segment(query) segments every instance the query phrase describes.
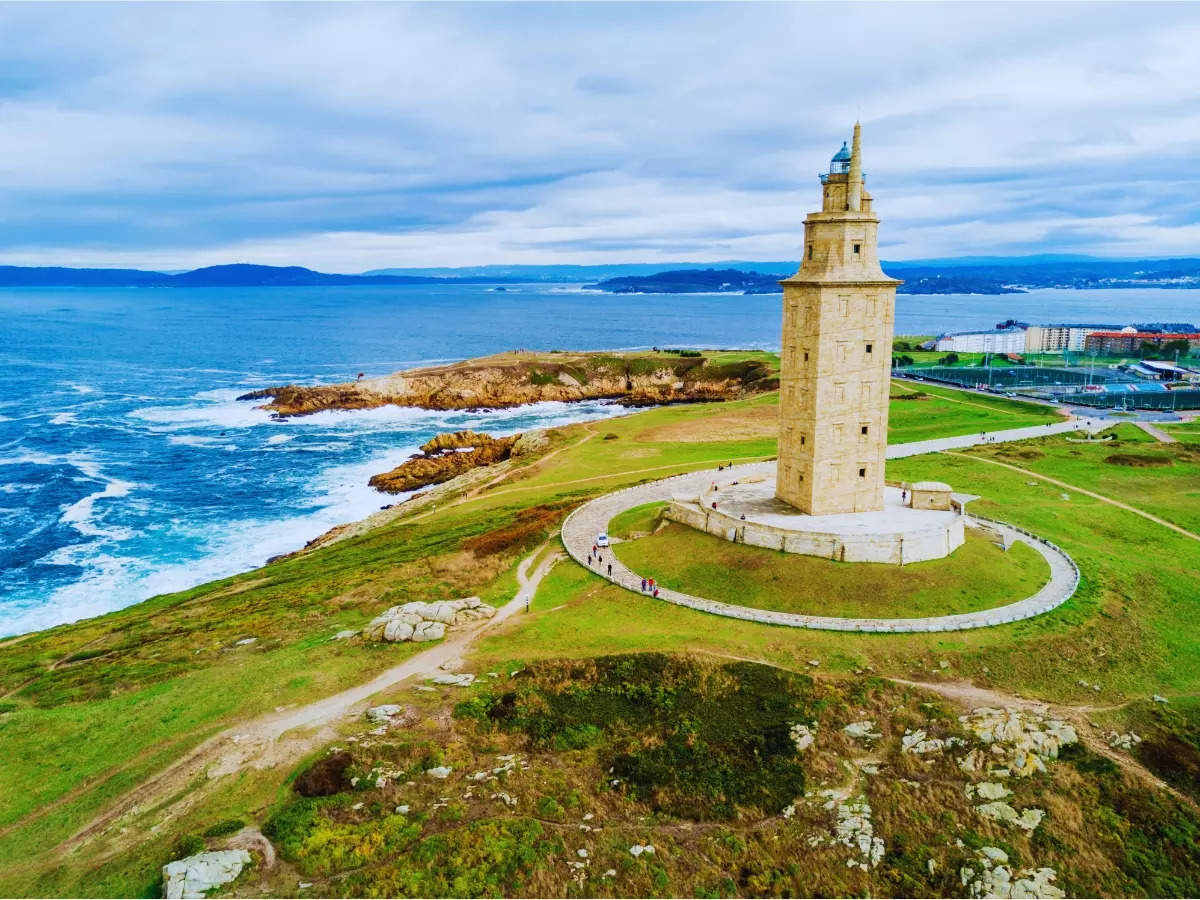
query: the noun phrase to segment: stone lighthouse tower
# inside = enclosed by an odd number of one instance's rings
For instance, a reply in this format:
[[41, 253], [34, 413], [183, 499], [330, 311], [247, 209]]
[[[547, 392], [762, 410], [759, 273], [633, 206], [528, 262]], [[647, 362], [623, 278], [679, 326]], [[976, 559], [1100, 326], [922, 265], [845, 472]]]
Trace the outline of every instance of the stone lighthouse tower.
[[829, 173], [821, 176], [823, 199], [821, 210], [806, 216], [802, 266], [784, 282], [780, 426], [776, 497], [808, 514], [821, 515], [882, 510], [883, 504], [890, 366], [896, 285], [902, 283], [883, 274], [877, 256], [877, 223], [862, 175], [861, 126], [855, 123], [851, 150], [845, 146], [833, 157]]

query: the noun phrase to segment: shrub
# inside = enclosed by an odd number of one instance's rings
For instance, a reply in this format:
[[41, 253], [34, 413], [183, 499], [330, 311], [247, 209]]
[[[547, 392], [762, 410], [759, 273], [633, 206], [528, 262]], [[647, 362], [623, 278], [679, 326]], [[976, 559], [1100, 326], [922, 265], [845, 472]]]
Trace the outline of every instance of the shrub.
[[245, 824], [243, 820], [239, 819], [226, 819], [211, 826], [203, 832], [204, 837], [211, 838], [221, 837], [235, 833], [241, 830]]
[[320, 797], [333, 795], [351, 789], [351, 781], [347, 771], [353, 761], [349, 752], [343, 751], [322, 758], [316, 762], [297, 778], [293, 788], [303, 797]]

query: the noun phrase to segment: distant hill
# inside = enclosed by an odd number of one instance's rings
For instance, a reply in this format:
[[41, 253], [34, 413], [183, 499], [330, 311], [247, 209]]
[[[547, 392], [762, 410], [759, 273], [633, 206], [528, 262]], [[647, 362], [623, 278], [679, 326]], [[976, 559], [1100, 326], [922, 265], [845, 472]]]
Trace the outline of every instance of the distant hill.
[[[581, 284], [612, 293], [770, 293], [779, 291], [778, 280], [797, 271], [797, 261], [703, 264], [628, 264], [589, 266], [487, 266], [456, 268], [381, 269], [358, 275], [323, 273], [299, 266], [279, 267], [239, 263], [207, 267], [183, 272], [165, 272], [129, 269], [0, 266], [0, 287], [202, 287], [368, 285], [559, 283]], [[996, 294], [1020, 292], [1035, 288], [1200, 288], [1200, 258], [1119, 260], [1051, 254], [1018, 258], [966, 257], [957, 259], [883, 262], [884, 270], [905, 281], [899, 293], [963, 293]]]
[[[1004, 259], [983, 263], [883, 262], [884, 270], [905, 281], [897, 290], [903, 294], [995, 294], [1018, 293], [1037, 288], [1200, 288], [1200, 259], [1116, 260], [1062, 258], [1048, 261], [1041, 257], [1032, 257], [1030, 262]], [[643, 276], [629, 275], [599, 281], [589, 287], [614, 293], [693, 293], [698, 292], [763, 293], [780, 291], [778, 275], [749, 270], [711, 268], [704, 270], [672, 270]]]
[[496, 279], [467, 277], [450, 279], [431, 276], [353, 275], [323, 273], [301, 267], [280, 267], [246, 264], [231, 264], [207, 267], [175, 274], [131, 269], [91, 269], [81, 268], [0, 266], [0, 286], [115, 287], [227, 287], [260, 286], [382, 285], [431, 284], [449, 281], [494, 283]]
[[577, 284], [627, 276], [651, 275], [665, 271], [701, 270], [719, 268], [777, 274], [783, 276], [794, 272], [798, 265], [795, 261], [760, 262], [742, 261], [715, 261], [702, 263], [640, 263], [589, 265], [493, 265], [462, 267], [424, 268], [387, 268], [368, 271], [365, 275], [429, 276], [454, 279], [473, 278], [530, 283], [564, 283]]

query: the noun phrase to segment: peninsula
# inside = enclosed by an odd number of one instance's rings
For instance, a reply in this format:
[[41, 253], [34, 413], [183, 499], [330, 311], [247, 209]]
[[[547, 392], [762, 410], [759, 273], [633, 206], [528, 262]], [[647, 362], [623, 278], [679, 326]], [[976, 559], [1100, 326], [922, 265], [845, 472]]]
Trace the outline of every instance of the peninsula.
[[351, 382], [325, 385], [284, 385], [250, 392], [237, 398], [244, 401], [269, 400], [263, 407], [281, 419], [328, 410], [370, 409], [390, 405], [440, 410], [502, 408], [547, 401], [611, 400], [629, 407], [730, 400], [778, 388], [774, 354], [752, 351], [655, 350], [648, 352], [510, 352], [448, 365], [420, 368]]

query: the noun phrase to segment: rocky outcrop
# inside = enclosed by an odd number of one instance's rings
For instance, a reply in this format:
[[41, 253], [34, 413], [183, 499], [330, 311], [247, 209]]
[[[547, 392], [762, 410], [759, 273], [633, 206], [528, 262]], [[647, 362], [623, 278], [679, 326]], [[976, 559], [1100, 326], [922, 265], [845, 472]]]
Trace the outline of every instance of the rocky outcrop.
[[394, 642], [414, 641], [425, 642], [442, 639], [448, 629], [459, 627], [490, 618], [495, 615], [495, 608], [483, 603], [477, 596], [457, 600], [428, 603], [416, 601], [392, 607], [371, 621], [363, 630], [363, 637], [368, 640]]
[[164, 897], [182, 900], [204, 898], [210, 890], [232, 882], [251, 861], [250, 853], [243, 849], [225, 850], [204, 852], [169, 863], [163, 867]]
[[392, 405], [444, 410], [502, 408], [547, 401], [572, 402], [593, 399], [609, 399], [632, 407], [684, 402], [727, 400], [778, 387], [778, 380], [762, 362], [750, 361], [721, 366], [709, 365], [707, 359], [666, 355], [593, 353], [587, 354], [543, 354], [517, 353], [472, 360], [452, 365], [410, 370], [351, 383], [309, 386], [286, 385], [258, 390], [242, 395], [239, 400], [270, 400], [264, 407], [280, 418], [304, 415], [331, 409], [353, 410]]
[[509, 459], [521, 435], [499, 438], [471, 431], [460, 431], [450, 434], [440, 434], [421, 447], [421, 452], [391, 471], [373, 476], [369, 482], [370, 486], [387, 493], [402, 493], [445, 482], [475, 468], [491, 465]]

